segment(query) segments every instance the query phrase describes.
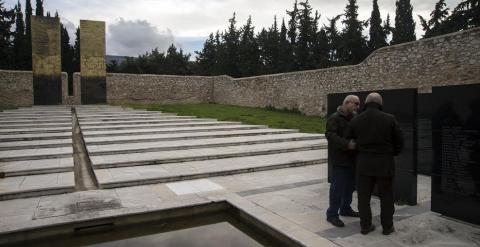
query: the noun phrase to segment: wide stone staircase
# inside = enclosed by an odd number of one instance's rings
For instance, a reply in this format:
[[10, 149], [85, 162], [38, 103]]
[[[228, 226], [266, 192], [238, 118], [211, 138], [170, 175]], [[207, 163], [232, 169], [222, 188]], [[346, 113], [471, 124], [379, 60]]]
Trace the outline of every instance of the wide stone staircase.
[[[66, 193], [78, 190], [79, 180], [88, 178], [77, 176], [78, 167], [90, 168], [99, 189], [103, 189], [195, 179], [318, 164], [327, 162], [326, 143], [324, 135], [299, 133], [295, 130], [287, 129], [273, 129], [266, 126], [243, 124], [238, 122], [220, 121], [192, 116], [178, 116], [172, 113], [154, 112], [111, 106], [93, 105], [89, 106], [38, 106], [0, 112], [0, 200]], [[88, 159], [73, 159], [80, 152], [75, 150], [84, 150]], [[72, 129], [77, 123], [80, 127], [80, 135], [72, 135]]]

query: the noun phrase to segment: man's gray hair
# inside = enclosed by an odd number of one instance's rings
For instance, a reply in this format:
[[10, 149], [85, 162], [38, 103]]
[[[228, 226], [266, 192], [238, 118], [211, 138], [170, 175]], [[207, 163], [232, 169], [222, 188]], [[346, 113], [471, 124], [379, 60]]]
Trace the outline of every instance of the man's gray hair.
[[365, 104], [368, 103], [372, 102], [376, 103], [380, 105], [383, 105], [383, 101], [382, 97], [379, 93], [375, 92], [370, 93], [366, 98], [365, 103]]
[[355, 100], [359, 100], [359, 97], [355, 95], [347, 95], [344, 100], [343, 103], [343, 105], [345, 105], [349, 102], [353, 102]]

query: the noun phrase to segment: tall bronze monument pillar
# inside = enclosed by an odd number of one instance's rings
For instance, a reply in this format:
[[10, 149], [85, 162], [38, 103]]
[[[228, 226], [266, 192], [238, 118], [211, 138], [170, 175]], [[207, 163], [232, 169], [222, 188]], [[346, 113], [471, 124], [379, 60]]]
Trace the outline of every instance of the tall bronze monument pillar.
[[80, 60], [81, 82], [81, 100], [82, 104], [106, 104], [106, 76], [105, 53], [105, 22], [98, 21], [80, 20]]
[[61, 72], [61, 59], [60, 36], [60, 23], [58, 18], [31, 16], [32, 60], [33, 83], [34, 105], [47, 105], [62, 104]]

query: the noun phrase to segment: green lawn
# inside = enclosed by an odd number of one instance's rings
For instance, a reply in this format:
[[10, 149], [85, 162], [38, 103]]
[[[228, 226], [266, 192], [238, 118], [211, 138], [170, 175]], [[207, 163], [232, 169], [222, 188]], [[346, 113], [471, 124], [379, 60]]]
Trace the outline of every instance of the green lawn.
[[16, 109], [17, 107], [10, 106], [6, 106], [0, 105], [0, 112], [3, 112], [5, 110]]
[[308, 133], [325, 133], [325, 117], [310, 116], [306, 116], [299, 113], [280, 110], [225, 105], [213, 104], [185, 104], [163, 105], [153, 104], [149, 105], [131, 104], [123, 106], [139, 109], [146, 109], [150, 111], [157, 111], [178, 113], [178, 115], [191, 115], [204, 118], [215, 118], [224, 121], [237, 121], [250, 124], [267, 125], [272, 128], [276, 128], [297, 129], [301, 132]]

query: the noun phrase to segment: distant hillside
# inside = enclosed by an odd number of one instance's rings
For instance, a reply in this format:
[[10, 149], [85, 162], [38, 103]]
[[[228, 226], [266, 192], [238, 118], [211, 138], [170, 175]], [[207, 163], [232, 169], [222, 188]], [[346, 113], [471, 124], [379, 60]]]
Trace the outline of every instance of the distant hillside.
[[119, 64], [120, 64], [129, 56], [124, 56], [110, 55], [106, 55], [105, 60], [106, 60], [106, 64], [109, 64], [113, 62], [111, 61], [116, 61], [118, 65]]

